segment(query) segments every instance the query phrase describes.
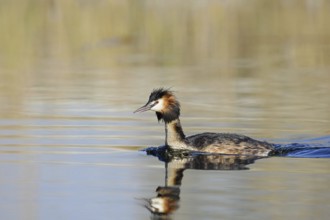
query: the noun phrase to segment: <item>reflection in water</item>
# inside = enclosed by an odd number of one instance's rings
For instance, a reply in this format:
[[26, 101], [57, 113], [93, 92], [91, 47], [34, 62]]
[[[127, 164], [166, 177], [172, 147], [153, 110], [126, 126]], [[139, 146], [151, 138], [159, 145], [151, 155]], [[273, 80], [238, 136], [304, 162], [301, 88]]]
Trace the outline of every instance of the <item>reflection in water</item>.
[[170, 214], [174, 213], [179, 208], [180, 192], [180, 187], [182, 183], [183, 174], [186, 169], [211, 170], [247, 170], [246, 165], [254, 163], [254, 161], [266, 157], [259, 157], [251, 155], [231, 155], [209, 154], [197, 154], [186, 152], [179, 155], [175, 154], [175, 155], [168, 152], [165, 146], [158, 148], [150, 148], [146, 149], [147, 154], [157, 156], [160, 160], [165, 162], [165, 182], [164, 186], [158, 186], [156, 190], [157, 196], [149, 199], [146, 199], [146, 207], [152, 214], [152, 219], [167, 219], [171, 217]]

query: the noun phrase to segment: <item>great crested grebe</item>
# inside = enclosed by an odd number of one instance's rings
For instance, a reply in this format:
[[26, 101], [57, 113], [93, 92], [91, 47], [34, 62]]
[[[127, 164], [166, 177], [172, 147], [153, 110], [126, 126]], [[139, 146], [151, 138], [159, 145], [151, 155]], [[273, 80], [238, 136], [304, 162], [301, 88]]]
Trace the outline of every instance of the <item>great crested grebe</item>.
[[204, 152], [226, 154], [232, 154], [264, 156], [268, 156], [274, 150], [274, 146], [272, 144], [265, 142], [256, 140], [246, 136], [237, 134], [221, 133], [213, 133], [207, 132], [186, 137], [182, 129], [179, 118], [180, 114], [180, 104], [173, 93], [173, 92], [167, 89], [160, 88], [152, 91], [148, 101], [145, 105], [137, 109], [134, 113], [139, 112], [143, 112], [149, 110], [155, 111], [158, 121], [163, 120], [165, 124], [165, 134], [166, 132], [165, 143], [171, 150], [187, 150]]

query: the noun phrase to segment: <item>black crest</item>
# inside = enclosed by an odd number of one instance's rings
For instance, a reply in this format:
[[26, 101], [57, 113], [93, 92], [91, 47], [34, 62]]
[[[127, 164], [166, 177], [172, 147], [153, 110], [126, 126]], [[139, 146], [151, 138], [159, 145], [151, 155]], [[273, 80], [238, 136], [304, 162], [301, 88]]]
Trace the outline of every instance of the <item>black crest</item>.
[[157, 100], [161, 98], [165, 95], [167, 94], [171, 94], [172, 96], [172, 92], [170, 90], [162, 88], [157, 88], [159, 89], [154, 89], [150, 95], [149, 98], [148, 102], [156, 101]]

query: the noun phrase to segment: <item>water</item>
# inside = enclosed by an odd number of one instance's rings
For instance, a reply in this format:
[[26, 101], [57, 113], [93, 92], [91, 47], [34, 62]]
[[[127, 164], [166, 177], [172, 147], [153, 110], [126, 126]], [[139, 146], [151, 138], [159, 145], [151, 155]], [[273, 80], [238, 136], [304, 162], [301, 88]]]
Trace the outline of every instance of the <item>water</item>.
[[[328, 191], [329, 180], [330, 110], [330, 46], [328, 25], [330, 4], [323, 1], [275, 1], [266, 5], [261, 1], [229, 1], [190, 1], [186, 3], [143, 1], [109, 1], [36, 1], [24, 2], [4, 1], [0, 9], [0, 28], [6, 32], [0, 35], [0, 200], [0, 219], [155, 219], [159, 218], [194, 219], [328, 219], [330, 195]], [[161, 160], [142, 151], [146, 147], [164, 145], [164, 126], [156, 120], [154, 113], [133, 114], [133, 111], [145, 103], [151, 90], [161, 86], [172, 87], [182, 104], [182, 125], [187, 135], [205, 131], [239, 133], [278, 144], [292, 150], [286, 156], [266, 158], [234, 158], [226, 156], [193, 155], [192, 157]], [[171, 216], [156, 216], [149, 201], [157, 201], [157, 193], [169, 192], [173, 207]]]

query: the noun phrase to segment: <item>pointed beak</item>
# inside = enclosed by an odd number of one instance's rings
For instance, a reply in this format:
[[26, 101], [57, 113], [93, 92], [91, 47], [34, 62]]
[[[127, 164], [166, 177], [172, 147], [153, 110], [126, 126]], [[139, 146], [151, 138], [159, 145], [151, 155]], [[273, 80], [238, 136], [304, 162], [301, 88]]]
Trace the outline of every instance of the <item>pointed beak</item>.
[[152, 106], [151, 105], [150, 106], [148, 102], [147, 104], [139, 108], [132, 113], [143, 112], [150, 110]]

